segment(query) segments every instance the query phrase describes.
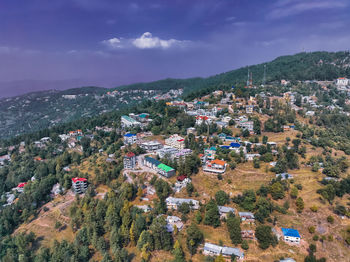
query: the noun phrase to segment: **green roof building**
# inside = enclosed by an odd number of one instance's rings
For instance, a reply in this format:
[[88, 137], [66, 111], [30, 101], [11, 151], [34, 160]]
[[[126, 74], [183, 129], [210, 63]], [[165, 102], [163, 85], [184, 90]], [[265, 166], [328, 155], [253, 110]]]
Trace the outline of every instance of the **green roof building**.
[[168, 178], [174, 175], [175, 175], [175, 170], [172, 168], [162, 163], [157, 166], [158, 172], [159, 173], [164, 176]]

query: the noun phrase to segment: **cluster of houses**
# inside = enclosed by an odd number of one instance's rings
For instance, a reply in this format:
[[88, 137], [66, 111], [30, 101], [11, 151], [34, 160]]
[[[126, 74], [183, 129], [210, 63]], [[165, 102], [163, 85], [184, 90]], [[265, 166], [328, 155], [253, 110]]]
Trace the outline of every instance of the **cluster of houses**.
[[158, 160], [154, 158], [146, 156], [143, 161], [143, 165], [154, 170], [159, 174], [167, 178], [169, 178], [175, 175], [175, 169], [166, 165], [162, 163]]

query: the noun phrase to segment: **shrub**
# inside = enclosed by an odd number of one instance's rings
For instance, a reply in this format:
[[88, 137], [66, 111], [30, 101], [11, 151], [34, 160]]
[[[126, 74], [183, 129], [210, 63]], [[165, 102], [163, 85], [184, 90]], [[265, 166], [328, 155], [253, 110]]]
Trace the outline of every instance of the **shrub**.
[[333, 215], [332, 217], [331, 215], [327, 217], [327, 222], [331, 224], [335, 223], [334, 222], [334, 220]]
[[314, 235], [313, 238], [314, 241], [318, 241], [319, 240], [319, 236], [318, 235]]
[[249, 246], [247, 240], [243, 240], [242, 244], [241, 245], [242, 249], [247, 250], [249, 249]]
[[318, 211], [318, 207], [314, 205], [315, 206], [310, 207], [310, 210], [313, 212], [317, 212]]
[[309, 233], [313, 234], [314, 232], [315, 234], [315, 227], [314, 226], [310, 226], [308, 229]]

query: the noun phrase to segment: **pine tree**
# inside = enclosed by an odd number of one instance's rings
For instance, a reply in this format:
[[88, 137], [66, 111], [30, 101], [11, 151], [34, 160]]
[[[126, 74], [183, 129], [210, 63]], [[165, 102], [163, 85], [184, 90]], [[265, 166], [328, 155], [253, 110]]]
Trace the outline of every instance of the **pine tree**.
[[232, 213], [230, 213], [227, 219], [227, 223], [226, 221], [228, 231], [231, 239], [232, 243], [236, 245], [242, 243], [241, 230], [240, 224], [240, 220], [238, 217], [234, 217]]
[[180, 244], [178, 240], [177, 240], [174, 245], [174, 251], [173, 249], [174, 258], [173, 262], [186, 262], [185, 258], [184, 253]]

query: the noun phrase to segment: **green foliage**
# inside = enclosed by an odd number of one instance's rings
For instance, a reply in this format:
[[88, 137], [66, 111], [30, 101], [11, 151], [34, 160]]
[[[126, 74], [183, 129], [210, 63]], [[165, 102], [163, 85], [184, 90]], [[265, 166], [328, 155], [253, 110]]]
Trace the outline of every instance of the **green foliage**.
[[275, 246], [277, 245], [278, 241], [277, 242], [277, 237], [272, 234], [272, 231], [270, 226], [262, 225], [260, 225], [256, 227], [255, 235], [259, 243], [259, 247], [262, 249], [267, 249], [270, 245]]
[[196, 252], [197, 248], [199, 245], [199, 244], [203, 242], [204, 238], [203, 234], [200, 230], [195, 224], [191, 224], [187, 229], [186, 231], [187, 235], [186, 244], [187, 242], [187, 247], [191, 255], [194, 255]]
[[228, 216], [226, 223], [227, 227], [232, 243], [236, 245], [242, 243], [241, 231], [240, 222], [240, 218], [236, 217], [231, 213]]
[[222, 206], [228, 203], [229, 199], [229, 198], [228, 194], [224, 191], [222, 190], [220, 190], [215, 193], [215, 199], [217, 204]]
[[215, 228], [219, 226], [220, 226], [220, 216], [217, 204], [216, 203], [212, 198], [207, 204], [206, 206], [206, 210], [204, 220], [204, 224], [213, 226]]

